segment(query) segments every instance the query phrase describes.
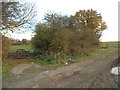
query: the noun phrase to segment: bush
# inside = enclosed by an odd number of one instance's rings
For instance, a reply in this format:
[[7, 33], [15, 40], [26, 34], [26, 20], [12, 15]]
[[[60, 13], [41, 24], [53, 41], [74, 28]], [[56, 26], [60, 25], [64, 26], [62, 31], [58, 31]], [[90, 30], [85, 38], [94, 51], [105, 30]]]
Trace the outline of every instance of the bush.
[[11, 43], [9, 38], [3, 35], [2, 36], [2, 59], [3, 61], [6, 60], [7, 56], [8, 55]]
[[55, 13], [47, 14], [45, 17], [45, 23], [36, 25], [36, 34], [32, 39], [32, 43], [35, 49], [39, 51], [40, 51], [43, 56], [51, 56], [56, 58], [63, 57], [68, 56], [66, 57], [73, 56], [78, 56], [85, 55], [89, 55], [90, 51], [94, 48], [99, 47], [100, 42], [99, 41], [99, 37], [100, 39], [103, 30], [107, 28], [106, 24], [102, 21], [102, 17], [96, 11], [90, 10], [81, 10], [78, 12], [73, 16], [71, 16], [69, 17], [60, 15]]

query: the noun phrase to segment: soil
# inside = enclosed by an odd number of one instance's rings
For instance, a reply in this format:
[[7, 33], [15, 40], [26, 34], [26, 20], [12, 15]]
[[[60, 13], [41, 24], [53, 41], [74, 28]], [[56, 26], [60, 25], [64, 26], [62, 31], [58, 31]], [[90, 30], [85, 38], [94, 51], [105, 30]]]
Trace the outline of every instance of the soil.
[[114, 55], [113, 57], [108, 57], [108, 55], [114, 52], [117, 52], [118, 49], [117, 48], [113, 48], [112, 50], [105, 54], [101, 55], [101, 56], [79, 62], [72, 63], [65, 66], [59, 67], [53, 70], [49, 70], [41, 71], [42, 70], [35, 72], [25, 73], [25, 72], [19, 75], [12, 75], [8, 77], [3, 77], [3, 88], [118, 88], [118, 80], [117, 76], [115, 76], [111, 75], [110, 71], [113, 65], [113, 63], [118, 57], [118, 55]]

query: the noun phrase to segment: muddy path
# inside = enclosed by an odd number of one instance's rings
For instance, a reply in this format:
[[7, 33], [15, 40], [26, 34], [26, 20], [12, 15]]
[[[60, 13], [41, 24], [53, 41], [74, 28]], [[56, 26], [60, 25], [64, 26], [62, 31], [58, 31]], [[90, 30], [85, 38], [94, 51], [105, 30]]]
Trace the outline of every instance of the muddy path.
[[110, 73], [112, 63], [113, 63], [118, 56], [117, 54], [111, 57], [107, 56], [114, 52], [117, 52], [118, 50], [117, 48], [113, 48], [112, 50], [105, 54], [101, 55], [101, 56], [79, 62], [73, 63], [66, 66], [64, 66], [57, 68], [54, 70], [39, 71], [32, 73], [24, 73], [20, 75], [14, 75], [10, 77], [4, 78], [3, 79], [3, 88], [117, 88], [118, 86], [116, 79]]

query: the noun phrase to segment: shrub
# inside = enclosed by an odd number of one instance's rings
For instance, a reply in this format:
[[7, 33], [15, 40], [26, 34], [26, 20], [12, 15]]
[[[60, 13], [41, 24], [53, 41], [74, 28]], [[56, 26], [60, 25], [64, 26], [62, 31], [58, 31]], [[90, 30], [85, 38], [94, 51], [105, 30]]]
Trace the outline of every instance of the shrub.
[[2, 59], [3, 61], [6, 60], [7, 56], [9, 52], [10, 46], [11, 45], [10, 40], [9, 38], [3, 35], [2, 36]]

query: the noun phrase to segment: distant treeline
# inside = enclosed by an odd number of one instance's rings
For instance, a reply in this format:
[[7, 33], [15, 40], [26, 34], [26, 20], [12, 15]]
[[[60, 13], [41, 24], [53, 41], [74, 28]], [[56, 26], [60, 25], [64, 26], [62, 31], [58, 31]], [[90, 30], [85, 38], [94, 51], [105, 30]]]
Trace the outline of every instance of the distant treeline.
[[11, 39], [11, 41], [10, 39], [11, 45], [31, 45], [31, 41], [26, 39], [18, 40]]

